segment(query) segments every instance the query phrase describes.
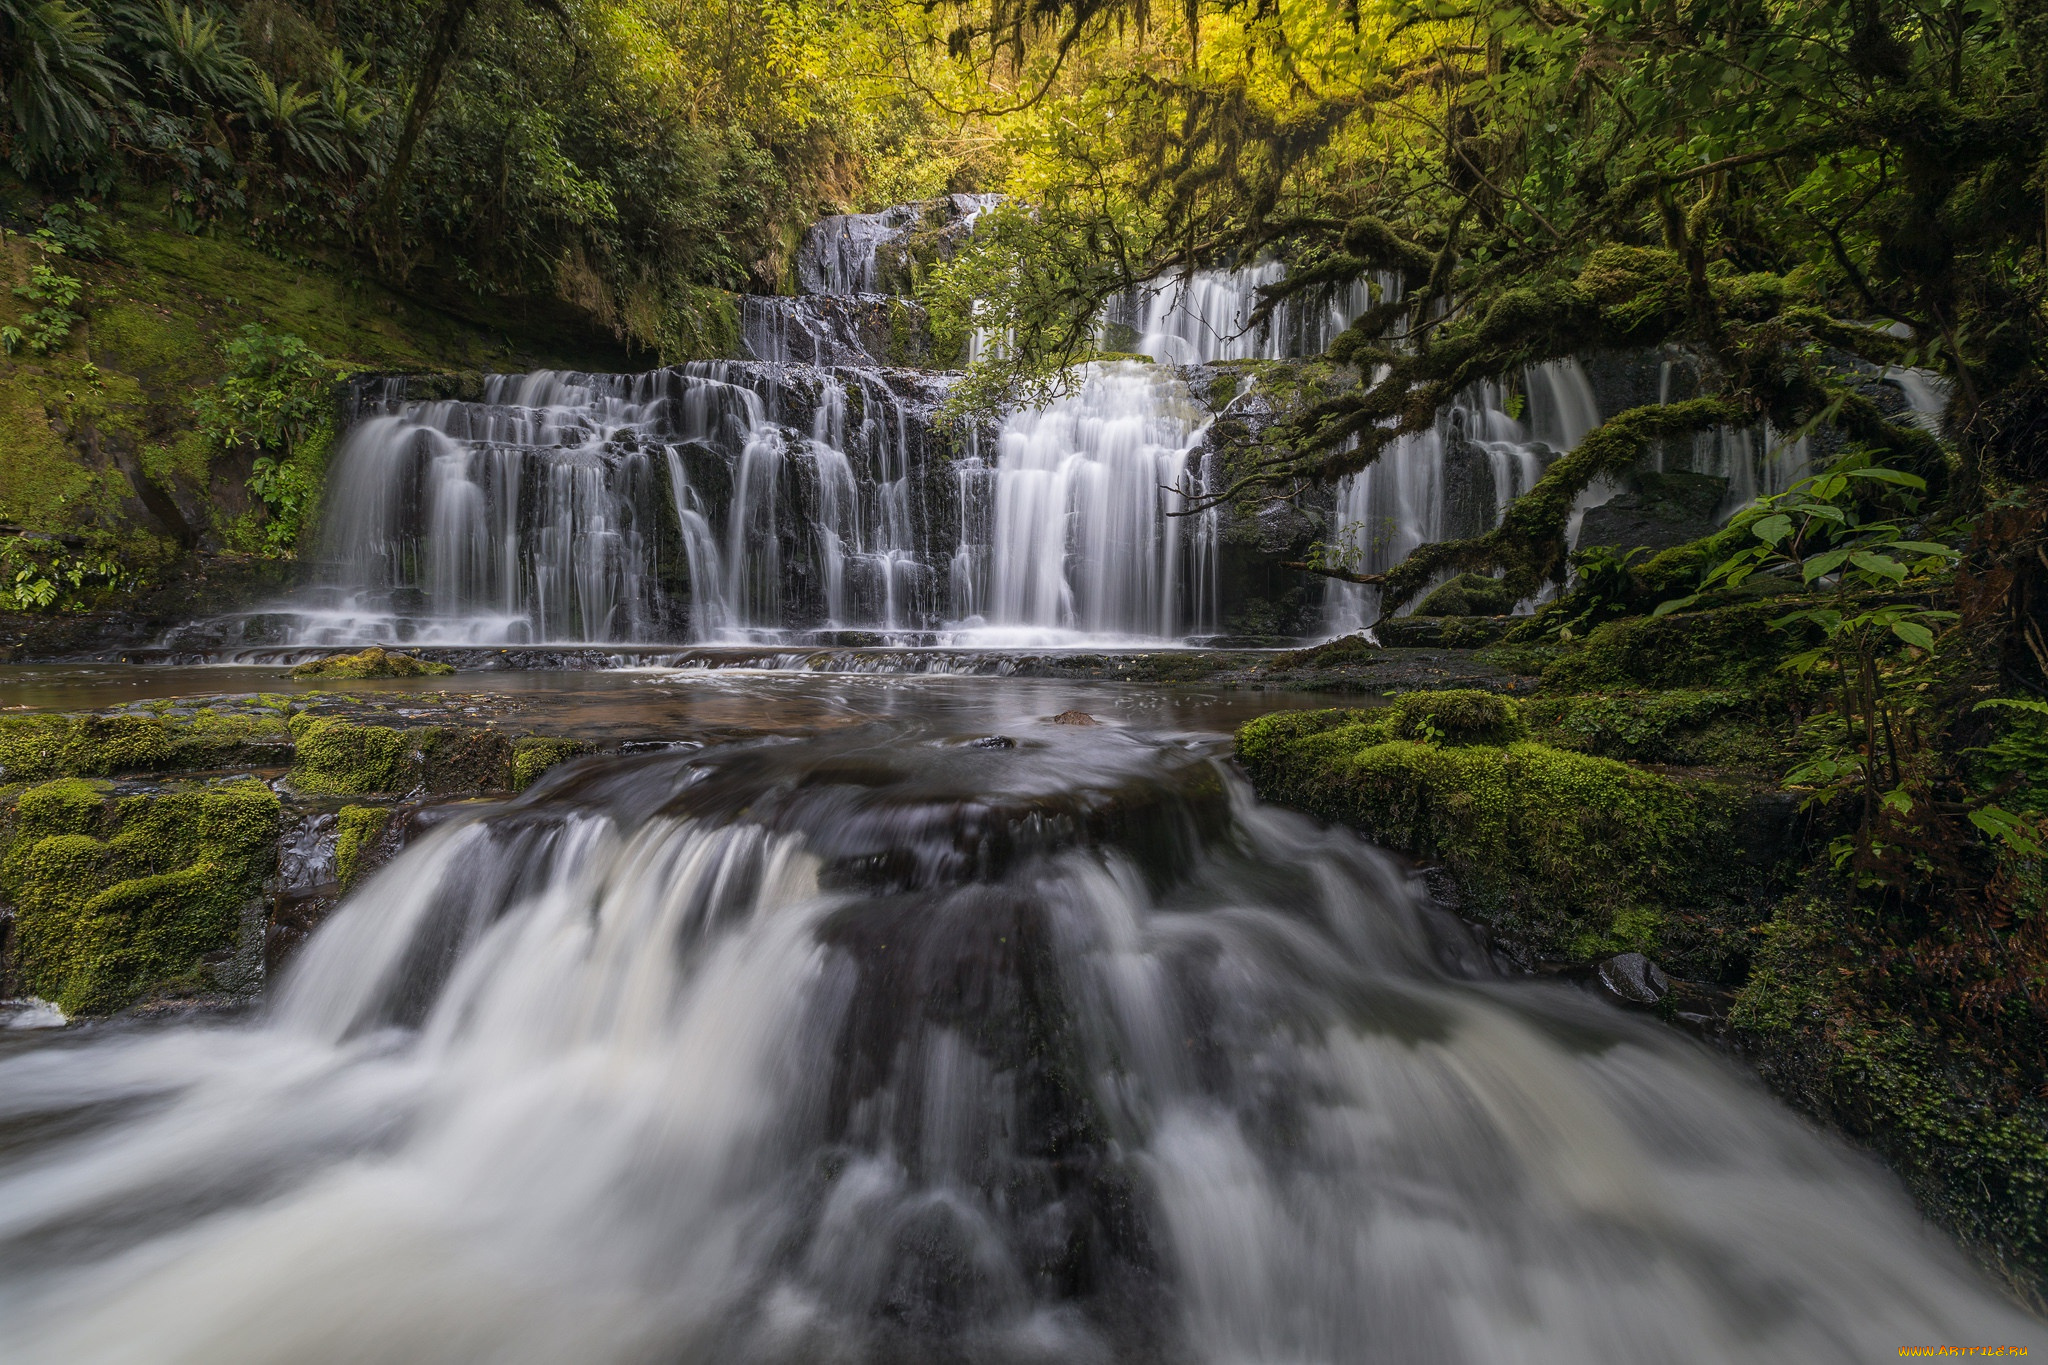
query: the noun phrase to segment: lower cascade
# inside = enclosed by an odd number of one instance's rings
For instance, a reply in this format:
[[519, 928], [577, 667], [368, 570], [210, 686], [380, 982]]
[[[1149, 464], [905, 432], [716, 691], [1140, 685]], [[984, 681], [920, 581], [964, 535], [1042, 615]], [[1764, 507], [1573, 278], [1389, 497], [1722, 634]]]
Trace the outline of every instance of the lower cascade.
[[11, 1356], [144, 1365], [352, 1359], [498, 1362], [817, 1361], [1851, 1362], [1926, 1340], [2023, 1339], [2024, 1326], [1919, 1225], [1904, 1198], [1687, 1039], [1565, 988], [1498, 980], [1472, 933], [1356, 837], [1256, 803], [1200, 743], [1113, 726], [1050, 728], [1016, 713], [991, 718], [1024, 739], [907, 720], [572, 766], [521, 800], [445, 820], [360, 888], [302, 949], [264, 1015], [252, 1021], [110, 1031], [0, 1059], [0, 1307]]

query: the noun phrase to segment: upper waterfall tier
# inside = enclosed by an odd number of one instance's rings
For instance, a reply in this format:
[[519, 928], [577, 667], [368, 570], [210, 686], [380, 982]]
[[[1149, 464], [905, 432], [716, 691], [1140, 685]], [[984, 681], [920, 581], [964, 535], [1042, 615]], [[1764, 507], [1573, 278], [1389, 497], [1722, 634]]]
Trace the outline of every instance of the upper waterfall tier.
[[1271, 260], [1234, 269], [1208, 269], [1160, 278], [1117, 297], [1105, 311], [1102, 330], [1105, 349], [1136, 351], [1163, 363], [1185, 365], [1249, 359], [1285, 359], [1317, 356], [1380, 296], [1399, 287], [1393, 276], [1360, 281], [1280, 301], [1268, 319], [1254, 326], [1252, 318], [1261, 300], [1260, 290], [1283, 283], [1288, 273], [1285, 264]]
[[363, 386], [358, 419], [335, 450], [311, 587], [275, 609], [221, 625], [224, 644], [510, 643], [783, 640], [856, 632], [897, 640], [1061, 642], [1102, 633], [1159, 642], [1214, 628], [1214, 520], [1168, 516], [1203, 477], [1197, 447], [1205, 419], [1175, 374], [1129, 363], [1099, 368], [1073, 395], [1043, 412], [1016, 414], [993, 436], [968, 431], [958, 448], [929, 419], [949, 379], [913, 371], [706, 361], [634, 376], [547, 373], [493, 377], [474, 399], [414, 401], [397, 380]]
[[[1319, 550], [1362, 572], [1389, 568], [1424, 542], [1481, 534], [1602, 416], [1595, 384], [1578, 359], [1532, 366], [1505, 385], [1473, 384], [1441, 412], [1433, 429], [1394, 440], [1371, 469], [1291, 502], [1181, 516], [1289, 401], [1289, 383], [1259, 384], [1260, 366], [1202, 367], [1315, 357], [1372, 305], [1399, 295], [1392, 276], [1302, 292], [1253, 317], [1287, 268], [1275, 260], [1164, 277], [1111, 300], [1099, 321], [1103, 348], [1152, 358], [1094, 365], [1055, 403], [975, 429], [932, 420], [955, 377], [917, 368], [930, 343], [909, 287], [911, 265], [957, 248], [997, 197], [957, 195], [875, 213], [824, 218], [805, 235], [794, 265], [804, 294], [741, 300], [746, 361], [700, 362], [639, 375], [539, 374], [492, 377], [458, 398], [419, 396], [400, 380], [359, 386], [353, 422], [333, 452], [319, 529], [304, 547], [312, 584], [275, 609], [180, 631], [170, 644], [203, 647], [250, 645], [806, 642], [856, 635], [897, 643], [1018, 646], [1297, 637], [1367, 625], [1379, 615], [1373, 592], [1279, 570]], [[1783, 486], [1807, 461], [1805, 448], [1731, 430], [1653, 452], [1648, 467], [1689, 469], [1721, 480], [1725, 507]], [[1624, 405], [1683, 398], [1692, 370], [1646, 353], [1607, 388]], [[1909, 376], [1893, 380], [1924, 408], [1939, 398]], [[1582, 511], [1617, 490], [1603, 485], [1582, 498]]]

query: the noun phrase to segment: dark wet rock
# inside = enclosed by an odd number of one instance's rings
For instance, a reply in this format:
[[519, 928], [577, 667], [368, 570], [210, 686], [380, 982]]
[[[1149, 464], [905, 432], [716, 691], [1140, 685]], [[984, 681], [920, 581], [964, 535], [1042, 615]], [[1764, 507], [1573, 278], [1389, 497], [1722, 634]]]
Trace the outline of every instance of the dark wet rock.
[[1633, 1005], [1654, 1006], [1670, 991], [1670, 980], [1657, 965], [1641, 953], [1627, 952], [1610, 957], [1598, 965], [1597, 974], [1603, 986], [1618, 999]]
[[986, 750], [1007, 750], [1016, 748], [1016, 742], [1012, 737], [1001, 735], [988, 735], [970, 741], [969, 747]]
[[1697, 473], [1638, 471], [1629, 477], [1625, 490], [1600, 506], [1585, 511], [1578, 543], [1582, 546], [1608, 546], [1658, 551], [1690, 543], [1713, 533], [1719, 522], [1718, 512], [1727, 492], [1727, 479]]

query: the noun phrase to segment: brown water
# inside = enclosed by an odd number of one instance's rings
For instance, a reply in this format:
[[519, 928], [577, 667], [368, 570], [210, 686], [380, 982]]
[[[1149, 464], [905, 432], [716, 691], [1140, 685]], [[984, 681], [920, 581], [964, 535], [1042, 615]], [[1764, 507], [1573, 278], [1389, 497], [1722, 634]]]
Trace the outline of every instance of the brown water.
[[481, 671], [434, 678], [356, 680], [294, 679], [284, 667], [84, 664], [0, 666], [0, 712], [107, 709], [149, 700], [264, 693], [306, 696], [321, 693], [388, 701], [401, 697], [491, 698], [488, 710], [536, 732], [615, 742], [654, 741], [736, 732], [783, 733], [862, 722], [914, 718], [967, 731], [1035, 723], [1062, 712], [1081, 711], [1109, 725], [1167, 733], [1227, 735], [1251, 718], [1277, 710], [1378, 704], [1378, 697], [1269, 688], [1222, 688], [974, 676], [793, 672], [752, 669]]

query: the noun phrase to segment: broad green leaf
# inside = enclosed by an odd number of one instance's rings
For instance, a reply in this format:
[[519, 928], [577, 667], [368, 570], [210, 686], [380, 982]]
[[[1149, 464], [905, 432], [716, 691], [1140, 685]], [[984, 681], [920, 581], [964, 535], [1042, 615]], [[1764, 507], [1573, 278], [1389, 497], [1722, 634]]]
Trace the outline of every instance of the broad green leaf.
[[1871, 479], [1924, 491], [1926, 485], [1924, 479], [1906, 472], [1879, 467], [1843, 471], [1849, 477]]
[[1934, 637], [1927, 627], [1916, 622], [1908, 621], [1898, 621], [1891, 624], [1892, 633], [1907, 644], [1923, 650], [1932, 651], [1934, 646]]
[[1653, 618], [1662, 617], [1695, 604], [1699, 599], [1699, 595], [1694, 595], [1665, 601], [1658, 604], [1651, 613]]
[[1852, 550], [1845, 548], [1826, 552], [1804, 562], [1802, 573], [1804, 581], [1811, 582], [1833, 571], [1850, 558]]
[[1792, 526], [1791, 517], [1782, 513], [1763, 518], [1754, 524], [1751, 529], [1758, 538], [1771, 545], [1775, 546], [1791, 533]]
[[1906, 576], [1905, 566], [1888, 557], [1867, 551], [1858, 550], [1849, 554], [1850, 562], [1862, 570], [1896, 581], [1903, 581]]

